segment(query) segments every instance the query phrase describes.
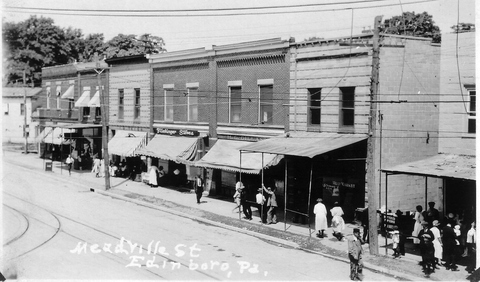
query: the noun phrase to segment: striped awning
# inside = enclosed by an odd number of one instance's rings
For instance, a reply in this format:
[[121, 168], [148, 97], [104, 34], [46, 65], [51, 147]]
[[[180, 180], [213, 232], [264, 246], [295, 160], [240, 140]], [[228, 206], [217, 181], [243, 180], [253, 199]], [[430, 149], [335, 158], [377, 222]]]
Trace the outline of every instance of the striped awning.
[[115, 135], [108, 143], [108, 153], [111, 154], [126, 157], [131, 157], [136, 155], [136, 150], [140, 149], [146, 145], [147, 133], [145, 132], [134, 131], [116, 130]]
[[58, 145], [62, 145], [72, 144], [74, 140], [65, 138], [65, 134], [69, 133], [73, 133], [76, 131], [72, 129], [56, 127], [52, 129], [51, 127], [46, 127], [41, 135], [43, 137], [40, 142], [41, 142]]
[[88, 104], [90, 100], [90, 90], [84, 90], [84, 91], [81, 96], [75, 103], [75, 107], [88, 107]]
[[101, 91], [97, 90], [93, 97], [92, 97], [88, 103], [88, 107], [98, 107], [102, 106], [100, 104], [100, 92]]
[[195, 159], [197, 151], [198, 143], [198, 138], [186, 137], [171, 136], [167, 135], [161, 135], [157, 134], [152, 140], [151, 139], [145, 148], [139, 149], [135, 154], [140, 155], [148, 156], [165, 160], [169, 160], [174, 161], [178, 163], [190, 164]]
[[240, 154], [239, 148], [241, 148], [252, 142], [227, 140], [218, 140], [215, 144], [201, 160], [195, 162], [194, 166], [206, 168], [211, 168], [229, 171], [246, 173], [253, 174], [258, 174], [264, 168], [276, 165], [284, 157], [276, 154], [249, 153], [251, 152]]
[[74, 84], [70, 85], [68, 89], [62, 94], [61, 98], [64, 99], [74, 99], [74, 85], [72, 85]]

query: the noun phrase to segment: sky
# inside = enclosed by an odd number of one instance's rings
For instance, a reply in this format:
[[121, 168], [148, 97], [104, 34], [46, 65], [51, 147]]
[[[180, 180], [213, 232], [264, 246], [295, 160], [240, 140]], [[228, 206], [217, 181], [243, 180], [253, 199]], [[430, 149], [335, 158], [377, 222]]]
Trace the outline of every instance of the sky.
[[[442, 32], [451, 32], [450, 27], [458, 22], [475, 23], [475, 0], [319, 0], [234, 0], [80, 0], [2, 0], [2, 21], [16, 22], [23, 21], [33, 15], [52, 18], [56, 26], [77, 28], [82, 30], [84, 34], [103, 33], [106, 41], [121, 33], [139, 35], [147, 33], [164, 38], [166, 51], [175, 51], [219, 45], [274, 38], [286, 38], [294, 37], [297, 43], [311, 37], [330, 38], [354, 35], [372, 27], [375, 16], [380, 15], [385, 19], [410, 11], [417, 13], [428, 12]], [[285, 8], [276, 8], [260, 9], [260, 7], [290, 6]], [[46, 10], [30, 10], [26, 8], [41, 8]], [[204, 11], [211, 8], [218, 11]], [[306, 5], [300, 8], [291, 6]], [[94, 13], [101, 16], [90, 16]], [[247, 13], [251, 15], [238, 15]], [[96, 10], [94, 12], [84, 10]]]

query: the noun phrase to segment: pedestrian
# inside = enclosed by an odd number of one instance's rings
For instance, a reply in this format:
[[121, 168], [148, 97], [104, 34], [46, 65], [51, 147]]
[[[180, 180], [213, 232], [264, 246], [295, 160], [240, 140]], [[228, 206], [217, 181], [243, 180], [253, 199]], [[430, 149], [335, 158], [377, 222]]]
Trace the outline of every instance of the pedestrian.
[[397, 226], [394, 226], [393, 228], [394, 230], [390, 232], [391, 234], [393, 245], [392, 243], [392, 248], [394, 252], [393, 255], [394, 258], [396, 258], [400, 257], [400, 249], [399, 244], [400, 246], [400, 233]]
[[266, 203], [266, 199], [264, 195], [263, 194], [263, 188], [258, 188], [257, 191], [256, 198], [256, 202], [259, 206], [260, 215], [261, 221], [262, 223], [266, 223]]
[[154, 188], [158, 187], [158, 173], [159, 169], [154, 165], [153, 164], [150, 168], [149, 172], [148, 177], [149, 186]]
[[467, 236], [466, 241], [468, 251], [467, 252], [467, 264], [466, 271], [470, 274], [474, 272], [475, 271], [476, 263], [476, 226], [475, 222], [471, 222], [471, 229], [467, 232]]
[[432, 238], [432, 242], [434, 247], [434, 265], [436, 269], [440, 269], [436, 265], [440, 266], [443, 255], [443, 249], [442, 244], [441, 233], [439, 227], [440, 224], [438, 220], [434, 220], [432, 223], [432, 228], [431, 226], [430, 230], [434, 236], [434, 238]]
[[445, 266], [447, 270], [458, 271], [458, 269], [456, 263], [456, 255], [455, 251], [456, 247], [455, 234], [453, 227], [452, 229], [452, 224], [454, 224], [454, 220], [450, 219], [447, 223], [446, 225], [443, 229], [443, 235], [442, 240], [443, 246], [443, 250], [445, 261]]
[[327, 211], [325, 206], [322, 202], [324, 201], [321, 198], [317, 198], [317, 203], [314, 207], [315, 221], [315, 229], [319, 232], [315, 235], [317, 235], [317, 237], [322, 238], [326, 236], [324, 232], [327, 228]]
[[200, 204], [200, 200], [202, 196], [204, 185], [203, 179], [202, 178], [200, 174], [198, 174], [196, 178], [195, 192], [196, 194], [197, 204]]
[[435, 208], [435, 202], [429, 202], [428, 205], [429, 207], [427, 211], [426, 212], [426, 216], [425, 220], [429, 223], [429, 226], [432, 226], [433, 221], [436, 220], [440, 220], [440, 214], [438, 210], [438, 209]]
[[252, 220], [252, 211], [250, 205], [247, 200], [247, 193], [245, 188], [243, 185], [243, 183], [239, 182], [241, 183], [241, 187], [244, 187], [241, 189], [240, 196], [240, 200], [243, 212], [245, 216], [245, 219], [250, 220]]
[[409, 217], [405, 215], [404, 216], [402, 211], [398, 210], [396, 212], [396, 216], [395, 223], [398, 228], [399, 234], [399, 251], [400, 255], [405, 256], [405, 247], [406, 237], [409, 221], [408, 223]]
[[95, 157], [93, 161], [93, 164], [91, 172], [96, 174], [94, 175], [97, 177], [99, 177], [100, 167], [100, 159], [97, 157]]
[[72, 156], [69, 154], [65, 162], [67, 164], [68, 168], [69, 175], [71, 175], [71, 171], [74, 160]]
[[363, 242], [360, 235], [360, 230], [357, 228], [353, 228], [353, 236], [348, 236], [348, 255], [350, 262], [350, 280], [357, 280], [361, 281], [362, 279], [363, 262], [362, 260], [363, 250], [362, 246]]
[[424, 220], [424, 216], [422, 215], [422, 211], [423, 209], [421, 205], [417, 205], [416, 207], [416, 211], [414, 215], [414, 220], [415, 220], [413, 232], [412, 233], [413, 241], [415, 248], [415, 249], [419, 249], [420, 240], [418, 236], [418, 234], [422, 229], [422, 224], [421, 224]]
[[160, 186], [164, 186], [165, 184], [165, 180], [164, 182], [165, 177], [163, 176], [165, 176], [165, 172], [163, 166], [159, 166], [157, 173], [157, 184]]
[[232, 213], [235, 212], [236, 209], [238, 209], [239, 214], [241, 211], [241, 192], [242, 188], [240, 187], [236, 187], [236, 190], [233, 196], [234, 201], [235, 205], [236, 206], [232, 209]]
[[269, 195], [267, 202], [268, 211], [267, 214], [267, 224], [276, 224], [277, 222], [276, 210], [278, 206], [276, 199], [276, 197], [275, 190], [276, 192], [275, 186], [272, 191], [271, 187], [266, 188], [262, 185], [263, 190]]
[[429, 276], [434, 270], [434, 247], [432, 241], [434, 237], [433, 233], [429, 229], [429, 225], [427, 221], [422, 221], [421, 226], [422, 224], [422, 230], [418, 234], [418, 238], [420, 241], [419, 246], [422, 259], [421, 263], [424, 271], [425, 275]]
[[342, 232], [345, 228], [345, 223], [343, 217], [342, 217], [344, 214], [343, 210], [338, 202], [334, 202], [334, 207], [330, 210], [332, 217], [333, 236], [335, 236], [339, 241], [343, 240], [343, 236]]

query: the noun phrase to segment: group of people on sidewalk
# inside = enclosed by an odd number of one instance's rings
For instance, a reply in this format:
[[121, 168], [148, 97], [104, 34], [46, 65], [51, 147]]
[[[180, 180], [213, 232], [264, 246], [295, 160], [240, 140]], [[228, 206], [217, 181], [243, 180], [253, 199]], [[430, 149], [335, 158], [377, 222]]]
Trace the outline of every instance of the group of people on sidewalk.
[[[260, 213], [261, 221], [266, 224], [275, 224], [278, 222], [276, 213], [277, 211], [278, 205], [275, 192], [277, 187], [266, 187], [262, 183], [262, 187], [257, 189], [257, 193], [255, 197], [255, 200], [259, 208]], [[232, 212], [238, 211], [239, 213], [243, 211], [244, 219], [252, 220], [252, 213], [251, 206], [247, 198], [247, 193], [244, 185], [241, 181], [237, 181], [233, 198], [235, 203], [235, 207], [233, 208]]]
[[[471, 274], [475, 269], [476, 249], [475, 251], [476, 233], [475, 221], [462, 223], [450, 212], [443, 222], [443, 227], [440, 223], [440, 214], [436, 208], [434, 202], [430, 202], [428, 211], [423, 212], [422, 206], [418, 205], [414, 216], [415, 222], [412, 234], [413, 242], [420, 251], [422, 258], [421, 265], [426, 276], [428, 276], [441, 266], [444, 266], [447, 270], [458, 271], [457, 262], [460, 256], [467, 258], [467, 264], [466, 271]], [[469, 224], [470, 228], [466, 234], [466, 236], [462, 236], [462, 231], [461, 224]], [[462, 244], [464, 240], [466, 244]]]

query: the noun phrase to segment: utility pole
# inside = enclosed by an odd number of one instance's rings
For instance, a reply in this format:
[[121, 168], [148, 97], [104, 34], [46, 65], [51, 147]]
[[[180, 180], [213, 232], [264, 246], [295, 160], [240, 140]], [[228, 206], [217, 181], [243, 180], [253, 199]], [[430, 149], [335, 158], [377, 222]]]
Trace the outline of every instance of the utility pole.
[[382, 20], [382, 16], [376, 16], [374, 24], [373, 44], [372, 65], [371, 90], [370, 101], [370, 114], [368, 132], [367, 157], [367, 182], [368, 196], [369, 238], [369, 250], [371, 255], [378, 255], [377, 207], [377, 196], [378, 194], [375, 175], [376, 165], [375, 147], [377, 115], [377, 104], [376, 102], [378, 93], [379, 75], [379, 28]]
[[28, 152], [28, 145], [27, 126], [27, 107], [26, 90], [27, 92], [26, 85], [26, 72], [27, 71], [23, 70], [23, 80], [24, 104], [24, 128], [23, 132], [25, 139], [25, 154], [29, 153]]
[[104, 94], [102, 90], [101, 77], [102, 72], [105, 71], [105, 68], [100, 68], [100, 61], [97, 61], [97, 68], [99, 69], [94, 69], [97, 74], [97, 78], [99, 90], [100, 100], [101, 106], [102, 128], [102, 142], [103, 156], [104, 164], [105, 186], [105, 190], [109, 190], [110, 188], [109, 162], [108, 145], [108, 119], [106, 102], [107, 102]]

